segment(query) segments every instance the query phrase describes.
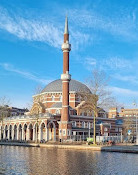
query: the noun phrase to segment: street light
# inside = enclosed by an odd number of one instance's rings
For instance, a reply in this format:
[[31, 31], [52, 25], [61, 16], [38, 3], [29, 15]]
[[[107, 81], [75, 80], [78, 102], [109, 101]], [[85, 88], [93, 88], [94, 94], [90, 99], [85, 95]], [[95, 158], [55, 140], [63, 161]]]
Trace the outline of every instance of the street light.
[[[137, 113], [136, 115], [136, 145], [138, 145], [138, 130], [137, 127], [138, 129], [137, 124]], [[135, 106], [137, 106], [135, 102], [132, 104]]]
[[136, 145], [138, 145], [138, 136], [137, 123], [137, 114], [136, 116]]

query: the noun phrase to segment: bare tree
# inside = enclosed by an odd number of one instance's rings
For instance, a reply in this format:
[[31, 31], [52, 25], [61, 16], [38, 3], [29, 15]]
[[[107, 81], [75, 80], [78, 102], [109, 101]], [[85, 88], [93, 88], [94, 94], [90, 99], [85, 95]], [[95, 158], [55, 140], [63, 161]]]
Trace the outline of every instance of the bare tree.
[[135, 127], [133, 126], [134, 124], [134, 117], [124, 117], [123, 128], [123, 135], [126, 137], [128, 134], [129, 129], [131, 133], [130, 133], [133, 137], [135, 132]]
[[99, 113], [101, 109], [105, 109], [106, 110], [115, 105], [115, 100], [111, 95], [111, 93], [108, 87], [109, 78], [106, 76], [104, 72], [97, 70], [93, 70], [92, 73], [91, 77], [87, 80], [87, 85], [90, 89], [91, 91], [91, 95], [90, 93], [86, 93], [82, 92], [81, 94], [82, 100], [83, 98], [85, 102], [91, 104], [94, 115], [94, 144], [96, 144], [96, 131], [95, 118], [98, 117], [98, 113]]
[[2, 127], [1, 130], [2, 128], [1, 133], [3, 138], [3, 122], [4, 118], [11, 116], [10, 115], [10, 111], [8, 107], [9, 107], [10, 103], [10, 101], [6, 96], [2, 96], [1, 98], [0, 96], [0, 119]]

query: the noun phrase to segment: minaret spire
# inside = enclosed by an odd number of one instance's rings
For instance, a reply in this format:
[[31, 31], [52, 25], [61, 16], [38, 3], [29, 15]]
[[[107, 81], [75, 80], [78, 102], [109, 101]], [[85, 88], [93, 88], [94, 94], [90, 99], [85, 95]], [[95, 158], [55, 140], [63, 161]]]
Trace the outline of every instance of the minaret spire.
[[64, 34], [69, 34], [68, 27], [68, 17], [66, 15], [65, 24]]

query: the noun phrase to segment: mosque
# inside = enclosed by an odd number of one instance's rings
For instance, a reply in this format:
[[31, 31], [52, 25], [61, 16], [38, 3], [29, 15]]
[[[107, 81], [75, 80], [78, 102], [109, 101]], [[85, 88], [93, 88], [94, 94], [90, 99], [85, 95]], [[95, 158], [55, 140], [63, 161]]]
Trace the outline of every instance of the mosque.
[[[71, 49], [71, 45], [69, 42], [68, 20], [66, 16], [65, 25], [64, 36], [64, 40], [62, 45], [63, 57], [63, 74], [61, 74], [61, 79], [56, 80], [48, 84], [40, 93], [33, 96], [33, 104], [31, 110], [26, 115], [14, 116], [9, 117], [4, 119], [0, 123], [0, 139], [12, 140], [19, 141], [43, 141], [55, 141], [72, 139], [79, 140], [85, 140], [88, 136], [93, 136], [93, 112], [91, 103], [86, 102], [86, 100], [81, 98], [81, 93], [86, 94], [84, 93], [91, 94], [90, 89], [84, 84], [76, 80], [71, 79], [71, 76], [69, 72], [69, 53]], [[117, 124], [117, 118], [108, 118], [106, 113], [102, 108], [96, 118], [96, 135], [107, 135], [105, 136], [114, 135], [120, 135], [121, 131], [121, 126]]]

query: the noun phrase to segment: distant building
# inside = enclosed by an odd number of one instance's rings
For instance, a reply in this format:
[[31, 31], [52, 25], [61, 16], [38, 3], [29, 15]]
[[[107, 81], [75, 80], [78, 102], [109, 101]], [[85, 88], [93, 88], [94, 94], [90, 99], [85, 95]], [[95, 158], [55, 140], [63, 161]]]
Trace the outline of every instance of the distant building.
[[116, 107], [113, 108], [110, 108], [108, 114], [108, 118], [112, 118], [123, 117], [133, 117], [138, 116], [138, 109], [125, 109], [123, 106], [120, 111], [120, 113]]
[[[121, 127], [122, 124], [122, 133], [125, 135], [130, 135], [128, 134], [135, 136], [136, 136], [137, 133], [136, 133], [138, 129], [138, 125], [137, 127], [138, 123], [137, 121], [138, 115], [138, 109], [127, 109], [129, 108], [125, 109], [123, 106], [120, 110], [120, 112], [116, 109], [118, 108], [113, 108], [109, 109], [108, 116], [108, 118], [116, 118], [118, 122], [118, 123]], [[117, 132], [117, 127], [116, 130]]]
[[12, 116], [16, 116], [23, 115], [27, 112], [30, 111], [26, 108], [22, 109], [21, 108], [13, 107], [7, 107], [8, 111], [11, 117]]
[[138, 109], [129, 109], [121, 108], [121, 112], [120, 110], [119, 115], [121, 117], [133, 117], [134, 116], [135, 118], [136, 114], [138, 117]]
[[108, 118], [117, 118], [119, 114], [116, 107], [112, 108], [110, 108], [108, 114]]

